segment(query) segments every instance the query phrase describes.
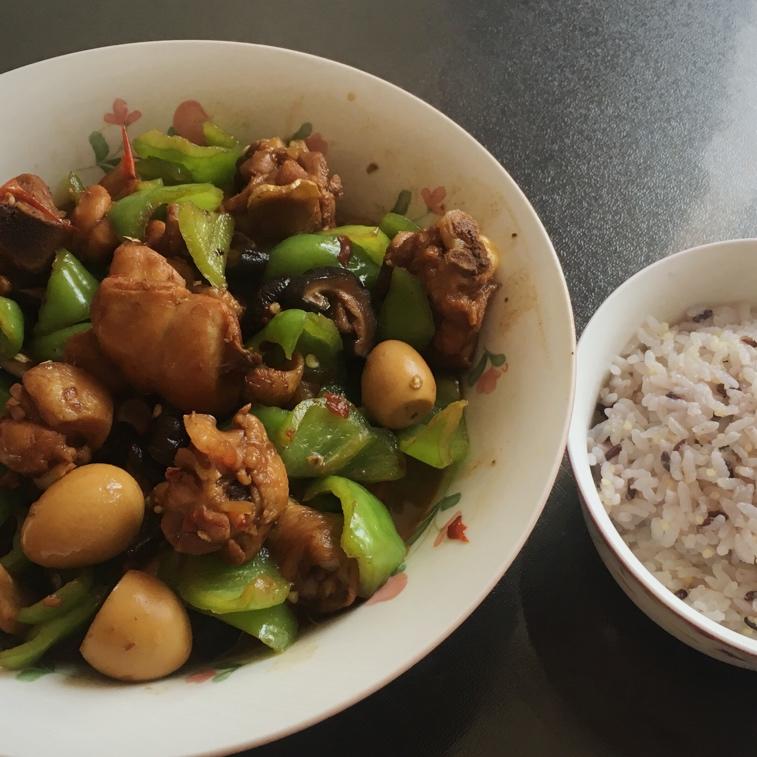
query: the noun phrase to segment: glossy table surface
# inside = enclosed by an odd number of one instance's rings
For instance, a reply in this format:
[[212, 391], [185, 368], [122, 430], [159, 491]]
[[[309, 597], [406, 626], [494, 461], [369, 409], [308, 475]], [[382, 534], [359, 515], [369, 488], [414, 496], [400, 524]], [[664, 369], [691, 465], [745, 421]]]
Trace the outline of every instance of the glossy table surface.
[[[302, 50], [348, 63], [394, 82], [434, 104], [467, 129], [501, 161], [530, 198], [552, 238], [570, 286], [579, 331], [604, 298], [627, 277], [655, 259], [688, 246], [720, 239], [757, 235], [757, 3], [747, 0], [474, 0], [294, 1], [100, 0], [1, 4], [0, 71], [74, 50], [146, 39], [211, 38], [258, 42]], [[401, 678], [363, 702], [324, 723], [256, 751], [260, 757], [303, 754], [371, 755], [754, 755], [757, 750], [757, 720], [750, 689], [757, 681], [753, 674], [709, 660], [669, 637], [635, 608], [606, 573], [586, 533], [569, 467], [564, 464], [544, 515], [517, 561], [485, 602], [453, 636]]]

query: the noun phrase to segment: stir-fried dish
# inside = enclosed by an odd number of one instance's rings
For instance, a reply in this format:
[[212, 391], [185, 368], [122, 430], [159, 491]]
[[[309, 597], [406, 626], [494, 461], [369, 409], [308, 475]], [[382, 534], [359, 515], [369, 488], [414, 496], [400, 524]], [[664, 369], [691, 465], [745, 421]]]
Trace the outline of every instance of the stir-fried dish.
[[374, 594], [399, 568], [444, 474], [464, 458], [469, 447], [459, 377], [470, 365], [488, 302], [496, 288], [494, 252], [473, 218], [459, 210], [447, 210], [422, 228], [407, 216], [391, 211], [376, 225], [336, 225], [343, 184], [317, 148], [302, 139], [263, 138], [246, 147], [209, 120], [185, 132], [151, 130], [130, 142], [124, 127], [121, 160], [91, 187], [69, 174], [66, 200], [57, 202], [41, 177], [23, 173], [0, 186], [0, 668], [19, 669], [35, 665], [43, 655], [80, 654], [93, 668], [117, 680], [149, 680], [170, 674], [193, 658], [215, 658], [251, 636], [278, 652], [294, 641], [300, 624], [349, 607]]

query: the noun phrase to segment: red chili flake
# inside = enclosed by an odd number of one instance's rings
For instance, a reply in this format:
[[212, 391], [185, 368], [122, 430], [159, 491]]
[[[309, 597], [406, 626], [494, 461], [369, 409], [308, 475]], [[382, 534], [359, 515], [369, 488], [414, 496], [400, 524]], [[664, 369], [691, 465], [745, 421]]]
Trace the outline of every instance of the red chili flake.
[[352, 255], [352, 250], [350, 241], [348, 237], [344, 235], [339, 235], [337, 238], [340, 245], [340, 251], [338, 254], [338, 260], [340, 264], [346, 267]]
[[741, 338], [741, 342], [751, 347], [756, 348], [757, 348], [757, 341], [750, 337], [746, 336]]
[[378, 164], [374, 162], [372, 162], [367, 165], [366, 170], [366, 174], [370, 174], [378, 170], [379, 168]]
[[324, 395], [327, 409], [333, 414], [345, 418], [349, 417], [350, 409], [350, 403], [341, 395], [327, 391]]
[[113, 103], [112, 108], [112, 112], [104, 114], [103, 119], [106, 123], [126, 127], [137, 121], [142, 115], [140, 110], [129, 111], [126, 101], [121, 98], [116, 98]]
[[680, 589], [674, 592], [675, 596], [682, 600], [685, 600], [688, 596], [688, 591], [684, 589]]
[[439, 215], [441, 215], [446, 211], [443, 202], [446, 196], [446, 190], [444, 186], [438, 186], [432, 190], [425, 186], [421, 191], [421, 196], [430, 211]]
[[469, 540], [465, 534], [467, 527], [463, 522], [461, 514], [457, 516], [447, 527], [447, 535], [449, 539], [462, 541], [467, 543]]
[[309, 150], [322, 153], [324, 155], [326, 155], [328, 151], [328, 143], [318, 131], [305, 138], [305, 142]]
[[133, 152], [125, 126], [121, 126], [122, 136], [123, 153], [120, 164], [120, 169], [125, 179], [136, 179], [137, 175], [135, 161]]
[[744, 597], [745, 601], [750, 602], [754, 601], [757, 597], [757, 591], [753, 590], [751, 590], [745, 593]]
[[0, 198], [7, 193], [13, 196], [17, 202], [22, 202], [29, 205], [37, 210], [51, 220], [61, 225], [69, 225], [68, 221], [60, 217], [52, 210], [41, 202], [33, 195], [25, 190], [15, 182], [15, 179], [11, 179], [0, 187]]

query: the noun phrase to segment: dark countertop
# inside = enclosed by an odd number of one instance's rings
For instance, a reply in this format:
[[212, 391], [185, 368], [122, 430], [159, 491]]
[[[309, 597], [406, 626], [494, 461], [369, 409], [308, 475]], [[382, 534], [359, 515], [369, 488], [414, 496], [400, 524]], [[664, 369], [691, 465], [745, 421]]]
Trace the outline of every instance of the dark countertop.
[[[628, 276], [659, 257], [694, 244], [757, 233], [757, 6], [745, 0], [515, 0], [387, 0], [369, 5], [358, 0], [199, 2], [195, 0], [41, 1], [3, 4], [0, 28], [0, 71], [78, 49], [145, 39], [212, 38], [259, 42], [303, 50], [351, 64], [394, 82], [434, 104], [467, 129], [503, 163], [531, 200], [552, 238], [570, 285], [579, 331], [602, 300]], [[255, 757], [297, 754], [434, 756], [439, 755], [754, 755], [757, 748], [757, 721], [747, 685], [756, 678], [695, 653], [661, 631], [629, 602], [601, 565], [584, 527], [571, 474], [565, 464], [545, 512], [518, 560], [480, 608], [449, 640], [398, 680], [350, 710], [304, 732], [258, 750]]]

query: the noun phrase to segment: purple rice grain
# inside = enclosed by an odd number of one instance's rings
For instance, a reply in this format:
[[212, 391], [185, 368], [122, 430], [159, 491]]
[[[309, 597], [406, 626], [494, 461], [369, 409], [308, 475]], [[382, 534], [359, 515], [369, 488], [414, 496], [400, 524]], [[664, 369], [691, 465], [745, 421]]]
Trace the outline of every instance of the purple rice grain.
[[712, 317], [713, 313], [712, 309], [705, 309], [700, 313], [696, 315], [692, 318], [693, 322], [700, 323]]
[[621, 444], [616, 444], [608, 449], [605, 454], [605, 460], [609, 461], [617, 457], [621, 450]]

